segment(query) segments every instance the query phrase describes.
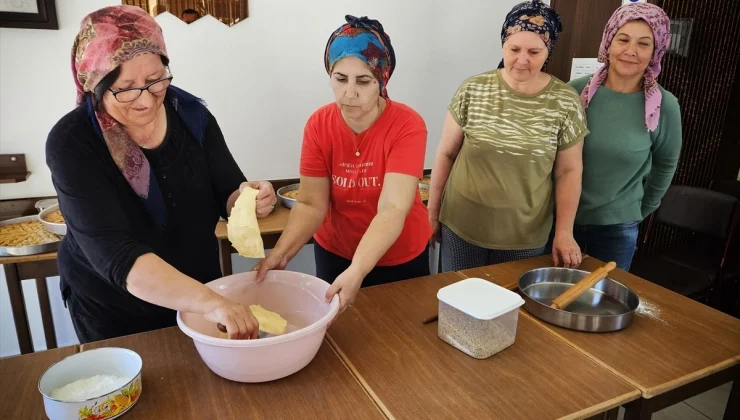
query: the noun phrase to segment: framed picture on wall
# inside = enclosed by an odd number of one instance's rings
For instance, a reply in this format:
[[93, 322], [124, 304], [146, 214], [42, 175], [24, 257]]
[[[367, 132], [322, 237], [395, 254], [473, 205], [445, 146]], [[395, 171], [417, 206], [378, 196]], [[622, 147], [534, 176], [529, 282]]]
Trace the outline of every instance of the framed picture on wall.
[[0, 27], [34, 29], [58, 29], [58, 24], [55, 6], [55, 0], [0, 0]]

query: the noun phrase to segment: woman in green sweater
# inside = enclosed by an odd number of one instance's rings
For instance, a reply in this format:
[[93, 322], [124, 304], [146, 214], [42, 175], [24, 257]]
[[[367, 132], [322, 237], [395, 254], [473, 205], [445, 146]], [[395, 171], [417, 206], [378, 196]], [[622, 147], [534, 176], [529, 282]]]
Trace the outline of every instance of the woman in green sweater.
[[580, 93], [581, 101], [586, 111], [589, 134], [584, 141], [582, 193], [575, 220], [574, 235], [583, 252], [605, 261], [615, 261], [620, 269], [629, 270], [636, 247], [639, 223], [658, 207], [674, 176], [681, 148], [682, 136], [679, 104], [674, 96], [657, 84], [656, 79], [661, 69], [661, 60], [669, 45], [669, 18], [660, 7], [647, 3], [638, 3], [623, 6], [616, 10], [605, 28], [598, 59], [606, 64], [592, 76], [574, 80], [569, 83]]

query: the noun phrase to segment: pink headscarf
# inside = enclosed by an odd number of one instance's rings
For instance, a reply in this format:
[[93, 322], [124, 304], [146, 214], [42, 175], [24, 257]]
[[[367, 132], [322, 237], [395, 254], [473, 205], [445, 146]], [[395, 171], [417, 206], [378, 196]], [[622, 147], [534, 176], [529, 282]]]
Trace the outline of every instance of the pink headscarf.
[[89, 14], [82, 20], [80, 30], [75, 40], [72, 51], [72, 69], [78, 94], [78, 104], [80, 104], [85, 92], [91, 92], [105, 76], [124, 62], [143, 52], [148, 52], [167, 57], [162, 29], [152, 17], [139, 7], [126, 5], [120, 5], [103, 8]]
[[656, 80], [661, 70], [661, 60], [668, 48], [670, 40], [670, 20], [666, 13], [659, 7], [649, 3], [635, 3], [622, 6], [615, 11], [605, 27], [597, 61], [605, 64], [590, 78], [580, 96], [583, 107], [587, 108], [597, 90], [606, 80], [609, 66], [608, 50], [619, 29], [628, 22], [636, 20], [644, 20], [652, 29], [654, 36], [654, 49], [652, 58], [644, 73], [645, 109], [645, 120], [648, 131], [655, 131], [659, 122], [662, 95]]
[[[123, 63], [142, 53], [151, 53], [167, 57], [163, 34], [161, 28], [153, 18], [138, 6], [119, 5], [103, 8], [91, 13], [83, 19], [72, 49], [72, 67], [77, 93], [77, 105], [81, 104], [85, 99], [85, 92], [92, 92], [105, 76]], [[103, 109], [95, 112], [102, 133], [112, 157], [134, 191], [142, 198], [148, 198], [150, 182], [150, 166], [144, 154], [116, 120]]]

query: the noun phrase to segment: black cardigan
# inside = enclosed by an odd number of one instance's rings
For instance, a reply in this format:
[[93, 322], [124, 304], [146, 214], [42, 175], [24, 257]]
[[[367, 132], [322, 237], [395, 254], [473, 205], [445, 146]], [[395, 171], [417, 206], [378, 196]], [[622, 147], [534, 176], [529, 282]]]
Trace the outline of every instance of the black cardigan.
[[96, 134], [85, 104], [60, 119], [50, 132], [46, 145], [46, 158], [68, 230], [58, 253], [58, 263], [61, 280], [62, 297], [73, 300], [70, 310], [72, 316], [96, 322], [111, 337], [175, 325], [174, 311], [147, 303], [130, 294], [126, 288], [126, 279], [136, 259], [145, 253], [154, 253], [183, 273], [204, 283], [222, 276], [215, 228], [220, 216], [225, 218], [227, 198], [246, 180], [227, 147], [215, 118], [209, 112], [205, 138], [202, 148], [187, 130], [175, 111], [166, 104], [168, 127], [164, 141], [156, 150], [144, 150], [157, 177], [168, 212], [167, 225], [163, 230], [154, 224], [140, 199], [133, 191], [114, 162], [103, 139]]

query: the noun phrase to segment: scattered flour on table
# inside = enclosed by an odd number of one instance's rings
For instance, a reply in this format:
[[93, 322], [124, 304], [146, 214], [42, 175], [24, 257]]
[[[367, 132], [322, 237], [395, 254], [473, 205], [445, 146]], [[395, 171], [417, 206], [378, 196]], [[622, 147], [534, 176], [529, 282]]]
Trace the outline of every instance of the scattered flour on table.
[[640, 298], [640, 304], [638, 307], [636, 312], [641, 315], [655, 319], [666, 324], [668, 323], [662, 318], [662, 312], [659, 306], [652, 302], [642, 298]]
[[82, 401], [102, 396], [117, 390], [125, 385], [130, 381], [126, 378], [113, 375], [98, 375], [76, 381], [56, 389], [51, 392], [51, 397], [57, 400], [69, 402], [76, 401]]

